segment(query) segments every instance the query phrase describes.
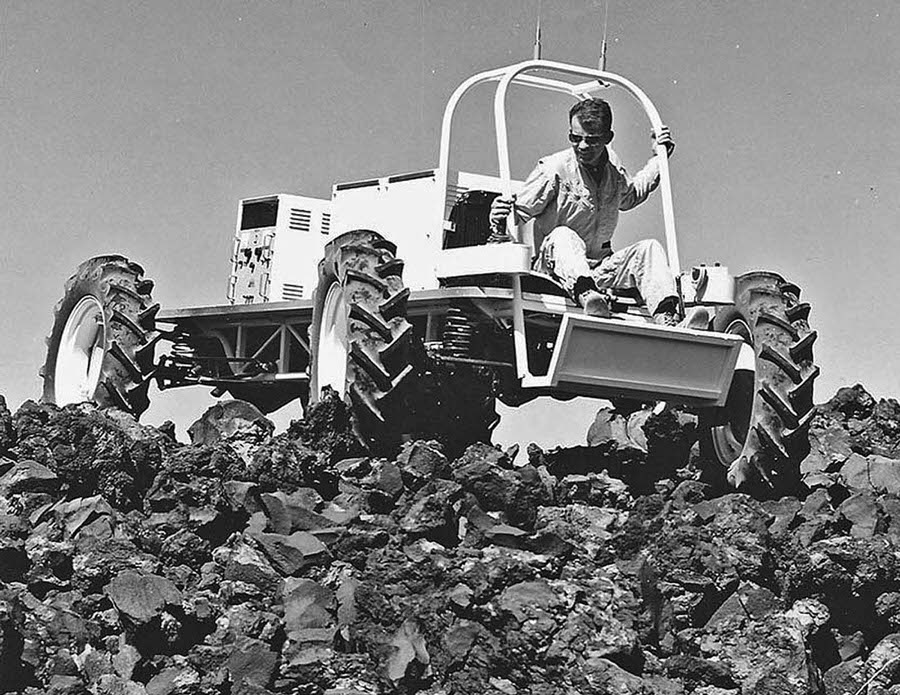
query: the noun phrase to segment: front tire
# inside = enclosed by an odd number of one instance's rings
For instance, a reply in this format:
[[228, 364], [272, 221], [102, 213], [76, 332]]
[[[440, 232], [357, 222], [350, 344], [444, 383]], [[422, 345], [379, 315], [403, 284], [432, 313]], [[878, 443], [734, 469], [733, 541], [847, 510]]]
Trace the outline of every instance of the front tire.
[[783, 494], [796, 490], [800, 483], [800, 464], [809, 451], [808, 428], [813, 415], [813, 384], [820, 371], [813, 361], [813, 345], [817, 336], [808, 323], [809, 305], [799, 301], [800, 289], [776, 274], [765, 272], [751, 272], [736, 278], [735, 305], [718, 313], [713, 324], [713, 330], [742, 336], [745, 343], [730, 388], [726, 405], [700, 413], [701, 452], [713, 465], [708, 472], [714, 483], [724, 476], [732, 487], [757, 487], [771, 494]]
[[65, 286], [64, 294], [54, 311], [54, 325], [47, 340], [48, 348], [45, 364], [41, 372], [44, 380], [43, 401], [61, 406], [75, 403], [92, 401], [103, 407], [115, 406], [138, 417], [149, 407], [148, 389], [154, 366], [154, 347], [158, 334], [155, 330], [155, 316], [160, 306], [151, 302], [152, 281], [144, 278], [143, 268], [120, 255], [94, 257], [81, 264]]
[[409, 293], [402, 281], [403, 262], [396, 258], [396, 246], [371, 230], [355, 230], [341, 235], [326, 246], [323, 260], [319, 263], [319, 279], [310, 334], [310, 399], [313, 404], [319, 402], [326, 387], [333, 389], [351, 408], [355, 433], [360, 442], [373, 453], [391, 453], [397, 448], [410, 427], [412, 416], [407, 397], [415, 371], [412, 364], [413, 328], [406, 318], [406, 303]]

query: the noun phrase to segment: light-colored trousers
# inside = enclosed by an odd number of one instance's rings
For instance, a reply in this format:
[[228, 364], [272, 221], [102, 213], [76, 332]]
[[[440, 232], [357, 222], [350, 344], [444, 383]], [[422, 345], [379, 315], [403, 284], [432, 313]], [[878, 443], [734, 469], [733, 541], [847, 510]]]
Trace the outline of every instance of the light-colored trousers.
[[534, 270], [550, 275], [559, 281], [571, 295], [578, 278], [586, 276], [594, 279], [598, 289], [626, 288], [637, 288], [651, 314], [655, 313], [659, 304], [663, 299], [676, 296], [675, 282], [667, 261], [666, 252], [657, 240], [643, 240], [608, 255], [601, 259], [588, 258], [585, 243], [575, 231], [565, 226], [559, 226], [545, 237], [534, 264]]

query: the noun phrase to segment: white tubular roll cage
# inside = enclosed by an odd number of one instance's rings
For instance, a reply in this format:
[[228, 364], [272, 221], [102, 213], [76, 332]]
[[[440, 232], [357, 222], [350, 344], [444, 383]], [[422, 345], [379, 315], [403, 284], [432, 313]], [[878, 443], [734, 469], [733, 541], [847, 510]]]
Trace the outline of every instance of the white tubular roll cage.
[[[509, 66], [486, 71], [470, 77], [457, 87], [447, 103], [442, 122], [439, 166], [442, 188], [446, 189], [449, 164], [452, 120], [459, 101], [472, 87], [489, 82], [499, 82], [494, 97], [494, 112], [499, 170], [503, 195], [509, 197], [512, 193], [512, 186], [506, 115], [506, 98], [509, 87], [512, 83], [568, 95], [576, 99], [584, 98], [601, 88], [614, 85], [622, 88], [641, 104], [658, 139], [663, 124], [656, 108], [644, 92], [629, 80], [610, 72], [551, 61], [531, 60]], [[668, 261], [672, 274], [677, 277], [680, 273], [670, 176], [667, 153], [665, 145], [655, 144], [660, 173], [660, 184]], [[518, 376], [524, 380], [523, 387], [534, 378], [528, 366], [520, 275], [513, 275], [514, 308], [514, 329]], [[588, 78], [589, 82], [577, 83], [527, 74], [535, 72], [549, 72], [564, 76]], [[521, 232], [510, 215], [509, 230], [515, 239], [521, 241]]]

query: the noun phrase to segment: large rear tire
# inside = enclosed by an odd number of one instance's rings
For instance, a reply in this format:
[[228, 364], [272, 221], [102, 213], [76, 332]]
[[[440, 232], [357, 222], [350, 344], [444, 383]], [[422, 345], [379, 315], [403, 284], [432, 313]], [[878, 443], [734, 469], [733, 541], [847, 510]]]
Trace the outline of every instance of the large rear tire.
[[143, 267], [121, 256], [111, 255], [93, 258], [81, 264], [65, 286], [64, 294], [54, 311], [54, 325], [47, 340], [48, 348], [45, 364], [41, 372], [44, 380], [43, 401], [61, 406], [73, 403], [92, 401], [101, 406], [115, 406], [138, 417], [149, 407], [148, 388], [154, 366], [154, 345], [159, 335], [155, 330], [155, 316], [160, 306], [152, 302], [153, 281], [144, 278]]
[[735, 305], [718, 313], [713, 324], [713, 330], [742, 336], [745, 343], [729, 392], [726, 405], [700, 413], [701, 452], [713, 465], [709, 472], [714, 482], [724, 476], [732, 487], [759, 488], [760, 492], [778, 495], [796, 490], [800, 483], [799, 466], [809, 451], [808, 428], [813, 415], [813, 384], [820, 371], [813, 361], [813, 345], [817, 336], [808, 323], [810, 305], [799, 302], [800, 290], [777, 274], [759, 271], [736, 277]]
[[413, 329], [406, 316], [406, 303], [409, 293], [402, 280], [403, 262], [396, 258], [396, 246], [371, 230], [355, 230], [341, 235], [326, 246], [323, 260], [319, 263], [319, 276], [310, 335], [310, 399], [313, 404], [321, 401], [325, 387], [333, 389], [351, 408], [355, 433], [362, 444], [373, 453], [390, 453], [397, 449], [405, 434], [411, 430], [412, 414], [407, 398], [415, 370], [412, 365]]

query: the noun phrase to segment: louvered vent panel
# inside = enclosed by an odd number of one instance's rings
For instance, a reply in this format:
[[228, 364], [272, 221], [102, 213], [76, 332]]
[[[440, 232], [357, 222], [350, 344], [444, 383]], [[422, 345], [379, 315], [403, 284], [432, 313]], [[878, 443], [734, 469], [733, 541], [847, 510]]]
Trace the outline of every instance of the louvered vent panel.
[[326, 212], [322, 214], [321, 231], [322, 234], [327, 235], [330, 233], [331, 215]]
[[291, 209], [290, 214], [290, 220], [289, 225], [290, 229], [303, 232], [309, 232], [311, 224], [311, 213], [309, 210]]
[[289, 283], [284, 283], [282, 290], [282, 300], [298, 300], [303, 298], [303, 291], [304, 289], [302, 285]]
[[447, 189], [445, 202], [446, 210], [448, 214], [456, 202], [459, 196], [468, 191], [467, 187], [449, 182]]

